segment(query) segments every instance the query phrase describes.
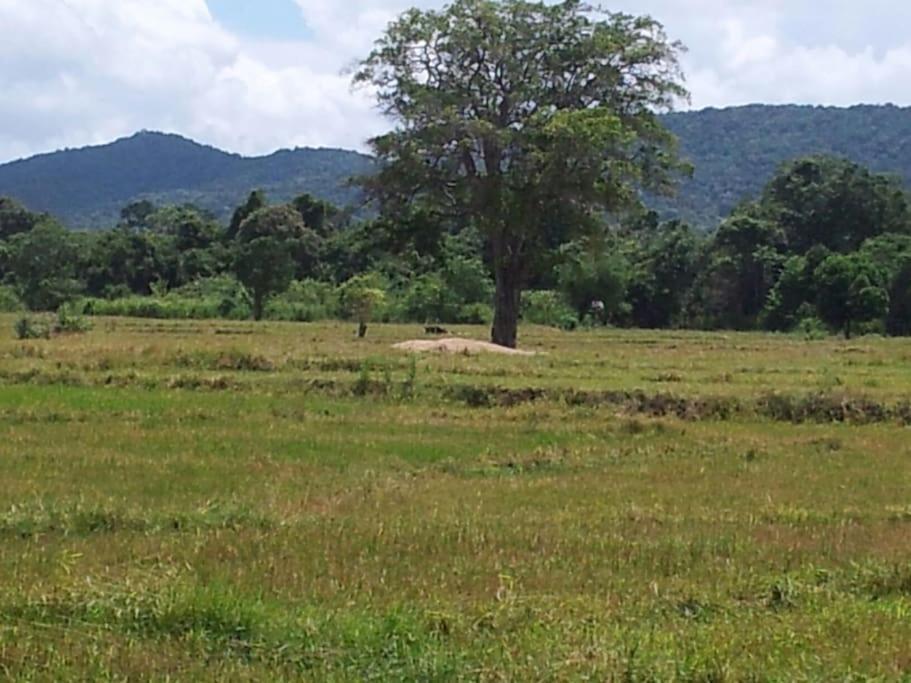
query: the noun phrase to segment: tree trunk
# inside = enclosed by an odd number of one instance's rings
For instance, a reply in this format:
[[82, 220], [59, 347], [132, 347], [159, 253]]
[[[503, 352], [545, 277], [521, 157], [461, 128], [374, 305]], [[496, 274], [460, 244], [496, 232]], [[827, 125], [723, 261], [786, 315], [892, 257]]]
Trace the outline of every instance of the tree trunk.
[[517, 331], [520, 305], [521, 285], [519, 270], [514, 264], [506, 264], [498, 263], [496, 267], [496, 286], [494, 319], [491, 336], [492, 343], [509, 348], [515, 348], [517, 344]]
[[253, 301], [253, 316], [255, 321], [259, 321], [263, 318], [264, 299], [264, 295], [258, 292], [254, 292]]
[[366, 322], [359, 322], [358, 331], [358, 339], [364, 339], [367, 333], [368, 326]]

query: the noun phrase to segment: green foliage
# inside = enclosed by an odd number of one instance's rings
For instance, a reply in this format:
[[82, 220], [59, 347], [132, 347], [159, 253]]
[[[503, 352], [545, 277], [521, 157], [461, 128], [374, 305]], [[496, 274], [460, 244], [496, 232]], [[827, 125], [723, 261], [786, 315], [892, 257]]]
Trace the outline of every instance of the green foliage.
[[[82, 309], [87, 315], [121, 317], [160, 319], [196, 319], [237, 318], [241, 317], [231, 313], [227, 313], [215, 302], [202, 299], [181, 299], [169, 295], [163, 298], [148, 296], [132, 296], [114, 299], [85, 299], [82, 303]], [[250, 318], [250, 308], [246, 307], [243, 317]]]
[[814, 277], [817, 294], [817, 309], [822, 320], [837, 330], [843, 331], [846, 337], [851, 337], [853, 327], [860, 323], [867, 322], [883, 316], [888, 312], [889, 296], [883, 285], [885, 279], [882, 272], [871, 261], [860, 254], [841, 255], [833, 254], [820, 264], [814, 273]]
[[846, 253], [856, 251], [866, 239], [885, 234], [911, 231], [911, 209], [901, 181], [896, 177], [874, 174], [864, 167], [844, 159], [828, 157], [809, 157], [785, 164], [766, 187], [760, 200], [758, 210], [782, 228], [790, 252], [802, 254], [814, 247], [823, 246], [833, 251]]
[[293, 280], [295, 267], [294, 260], [287, 246], [282, 240], [271, 237], [256, 237], [253, 239], [242, 243], [237, 247], [234, 268], [237, 277], [252, 294], [252, 312], [254, 320], [261, 320], [266, 300], [271, 296], [286, 290]]
[[816, 341], [824, 339], [828, 336], [829, 332], [825, 324], [817, 317], [807, 316], [800, 319], [796, 326], [800, 334], [808, 341]]
[[[33, 209], [52, 213], [69, 226], [93, 228], [113, 226], [120, 220], [134, 228], [142, 224], [142, 207], [149, 199], [135, 201], [136, 197], [152, 198], [160, 205], [192, 203], [214, 213], [222, 222], [229, 223], [232, 208], [254, 187], [261, 187], [276, 202], [289, 202], [304, 188], [320, 199], [345, 207], [357, 201], [357, 194], [345, 185], [348, 178], [369, 173], [373, 167], [370, 157], [343, 150], [291, 150], [260, 159], [243, 159], [173, 136], [145, 133], [110, 145], [82, 150], [70, 150], [0, 167], [0, 194], [12, 195]], [[712, 229], [745, 197], [757, 195], [783, 162], [809, 155], [823, 153], [851, 159], [879, 172], [894, 173], [911, 184], [911, 160], [902, 152], [904, 141], [911, 138], [911, 110], [892, 106], [859, 106], [847, 108], [754, 105], [745, 107], [680, 112], [661, 116], [660, 121], [679, 138], [682, 156], [694, 165], [694, 178], [684, 181], [673, 200], [650, 196], [646, 202], [667, 218], [680, 218], [701, 229]], [[121, 208], [130, 201], [137, 206], [139, 222], [121, 214]], [[144, 164], [134, 163], [140, 155]]]
[[211, 319], [222, 318], [240, 320], [251, 317], [251, 306], [250, 297], [241, 283], [231, 276], [219, 276], [213, 278], [201, 279], [157, 297], [147, 296], [141, 297], [133, 296], [111, 299], [88, 298], [81, 302], [81, 309], [85, 314], [126, 317], [173, 319]]
[[[144, 200], [156, 205], [196, 205], [226, 223], [230, 221], [232, 209], [255, 187], [261, 188], [276, 202], [291, 201], [303, 187], [320, 199], [343, 206], [355, 203], [359, 194], [346, 183], [351, 176], [367, 173], [372, 167], [371, 158], [346, 150], [306, 149], [280, 152], [267, 157], [243, 158], [173, 135], [144, 132], [106, 145], [65, 151], [0, 166], [0, 193], [14, 197], [32, 209], [50, 212], [71, 227], [94, 229], [111, 227], [121, 221], [136, 229], [143, 224]], [[132, 202], [136, 210], [121, 216], [121, 208]]]
[[366, 334], [368, 324], [386, 301], [385, 293], [374, 276], [367, 274], [353, 277], [344, 283], [339, 290], [339, 299], [342, 310], [359, 324], [358, 335], [362, 339]]
[[662, 122], [679, 138], [682, 156], [692, 162], [695, 169], [693, 178], [682, 183], [678, 194], [670, 200], [652, 198], [649, 203], [664, 215], [680, 218], [702, 228], [710, 229], [731, 212], [744, 198], [758, 195], [766, 183], [784, 163], [810, 155], [824, 154], [849, 159], [879, 172], [894, 174], [904, 180], [905, 187], [911, 186], [911, 156], [902, 152], [905, 141], [911, 137], [911, 109], [888, 106], [867, 105], [844, 108], [790, 105], [786, 106], [752, 105], [741, 107], [672, 113], [662, 118]]
[[56, 320], [54, 327], [54, 332], [62, 334], [76, 334], [88, 332], [93, 328], [93, 323], [82, 315], [78, 306], [74, 304], [62, 304], [58, 310]]
[[237, 238], [242, 224], [254, 213], [268, 206], [268, 202], [266, 198], [265, 193], [261, 190], [254, 190], [250, 194], [245, 203], [237, 208], [234, 212], [227, 230], [226, 236], [229, 240]]
[[659, 224], [656, 216], [652, 215], [653, 223], [643, 226], [634, 234], [630, 244], [624, 248], [631, 270], [627, 287], [630, 319], [633, 325], [644, 328], [662, 328], [680, 324], [686, 296], [698, 275], [702, 248], [702, 241], [688, 226], [674, 222]]
[[777, 224], [745, 213], [735, 214], [721, 225], [708, 245], [703, 269], [696, 280], [687, 305], [689, 319], [699, 327], [748, 329], [754, 326], [776, 282], [782, 266], [784, 246], [782, 232]]
[[87, 291], [90, 295], [107, 297], [128, 294], [150, 294], [154, 282], [161, 281], [176, 283], [179, 269], [179, 255], [171, 246], [166, 236], [146, 231], [140, 232], [124, 227], [99, 233], [90, 239], [88, 247], [88, 259], [83, 271]]
[[78, 256], [77, 240], [70, 232], [50, 220], [43, 220], [29, 231], [16, 234], [9, 239], [5, 255], [4, 270], [13, 283], [21, 300], [32, 310], [55, 310], [62, 304], [74, 299], [82, 291], [82, 284], [76, 277], [76, 267]]
[[24, 316], [17, 319], [14, 325], [14, 331], [16, 338], [20, 340], [43, 339], [49, 339], [52, 332], [52, 324], [46, 317], [28, 316]]
[[19, 298], [15, 290], [11, 286], [0, 285], [0, 313], [7, 313], [18, 312], [24, 309], [24, 304]]
[[[603, 211], [618, 211], [638, 202], [639, 187], [665, 191], [681, 166], [674, 157], [674, 142], [655, 115], [671, 108], [676, 98], [686, 95], [677, 59], [680, 46], [667, 40], [661, 25], [650, 18], [600, 12], [574, 1], [552, 5], [524, 0], [457, 0], [440, 11], [410, 10], [389, 25], [354, 79], [373, 88], [384, 111], [399, 124], [395, 130], [371, 141], [380, 170], [362, 184], [391, 216], [417, 206], [461, 217], [480, 231], [490, 245], [496, 284], [493, 342], [515, 347], [521, 290], [546, 253], [569, 240], [569, 229], [598, 231]], [[617, 79], [617, 72], [648, 73], [648, 78]]]
[[272, 298], [266, 306], [265, 317], [271, 320], [283, 320], [303, 322], [308, 322], [333, 319], [339, 316], [340, 312], [339, 294], [337, 288], [329, 283], [313, 280], [293, 281], [286, 291]]
[[[268, 206], [262, 192], [254, 192], [236, 212], [237, 229], [232, 240], [209, 212], [190, 205], [158, 206], [150, 200], [135, 201], [122, 209], [120, 226], [110, 231], [69, 233], [46, 215], [31, 213], [12, 200], [0, 200], [0, 219], [6, 238], [0, 238], [0, 309], [55, 310], [86, 295], [77, 310], [96, 315], [236, 319], [251, 316], [304, 322], [353, 315], [341, 302], [344, 288], [336, 285], [366, 275], [384, 296], [373, 317], [387, 321], [490, 324], [493, 305], [513, 307], [528, 321], [570, 328], [577, 320], [654, 328], [682, 326], [788, 331], [821, 321], [846, 333], [911, 334], [911, 236], [907, 229], [907, 201], [895, 181], [843, 160], [816, 156], [784, 164], [755, 202], [745, 202], [707, 237], [676, 221], [662, 222], [658, 213], [641, 211], [611, 217], [618, 222], [608, 231], [602, 216], [560, 214], [535, 240], [523, 242], [525, 271], [498, 268], [493, 234], [468, 216], [449, 212], [444, 202], [416, 201], [361, 222], [307, 193], [288, 204]], [[541, 135], [557, 139], [556, 148], [572, 147], [574, 135], [587, 140], [612, 135], [614, 123], [583, 112], [577, 116], [561, 115], [542, 125]], [[819, 270], [827, 259], [844, 251], [855, 261], [869, 264], [860, 277]], [[515, 302], [497, 289], [491, 271], [515, 294], [528, 284], [534, 293]], [[604, 315], [590, 316], [593, 301], [605, 303]], [[818, 273], [825, 276], [825, 291], [820, 291]], [[575, 311], [567, 315], [564, 299]]]
[[[482, 297], [489, 280], [484, 272], [479, 272], [473, 268], [468, 268], [464, 275], [466, 280], [449, 279], [459, 273], [458, 269], [423, 274], [412, 279], [395, 303], [395, 318], [404, 321], [417, 321], [427, 323], [465, 323], [480, 324], [489, 322], [492, 315], [490, 306], [491, 296]], [[473, 284], [471, 278], [479, 275], [481, 285]]]
[[885, 325], [886, 331], [892, 335], [911, 336], [911, 255], [906, 255], [898, 263], [891, 279], [888, 292], [890, 308]]
[[761, 322], [765, 329], [776, 331], [787, 331], [793, 329], [801, 319], [801, 313], [808, 302], [815, 301], [815, 283], [813, 278], [814, 270], [807, 258], [800, 256], [792, 256], [784, 262], [779, 279], [768, 296], [761, 317]]
[[123, 207], [120, 212], [120, 219], [119, 226], [134, 230], [143, 230], [148, 229], [150, 216], [156, 212], [157, 208], [155, 204], [147, 199], [132, 202]]
[[18, 202], [8, 197], [0, 196], [0, 240], [8, 239], [16, 234], [28, 232], [46, 217], [30, 212]]
[[528, 323], [550, 326], [566, 330], [575, 329], [579, 323], [578, 315], [559, 293], [551, 290], [531, 290], [522, 293], [522, 319]]
[[558, 285], [580, 320], [592, 314], [592, 302], [601, 301], [604, 306], [603, 312], [596, 313], [597, 322], [604, 324], [608, 322], [618, 322], [626, 316], [629, 310], [626, 298], [631, 273], [629, 264], [621, 253], [604, 245], [590, 241], [569, 243], [561, 251], [561, 264], [558, 268]]
[[293, 262], [295, 276], [301, 279], [313, 276], [321, 252], [322, 241], [318, 234], [306, 226], [299, 212], [289, 205], [280, 205], [258, 209], [242, 221], [235, 240], [240, 245], [239, 249], [243, 252], [243, 246], [259, 239], [269, 239], [281, 244], [288, 253]]
[[294, 197], [290, 204], [300, 215], [306, 227], [322, 236], [326, 236], [336, 227], [336, 223], [342, 216], [342, 212], [336, 207], [330, 203], [319, 199], [308, 193]]

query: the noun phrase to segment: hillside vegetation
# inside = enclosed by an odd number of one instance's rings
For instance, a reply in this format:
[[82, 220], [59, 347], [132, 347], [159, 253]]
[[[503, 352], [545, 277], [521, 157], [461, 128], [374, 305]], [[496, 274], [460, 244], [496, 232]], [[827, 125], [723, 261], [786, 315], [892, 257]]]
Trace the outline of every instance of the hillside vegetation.
[[684, 183], [677, 197], [670, 201], [656, 203], [665, 213], [710, 228], [745, 198], [755, 196], [783, 162], [803, 156], [825, 154], [847, 158], [876, 172], [896, 174], [911, 186], [911, 109], [892, 106], [861, 105], [849, 108], [753, 105], [744, 107], [675, 113], [665, 116], [664, 123], [679, 139], [683, 154], [696, 167], [693, 179]]
[[0, 196], [14, 197], [33, 210], [51, 212], [70, 227], [89, 228], [107, 227], [116, 224], [122, 207], [133, 200], [144, 199], [163, 204], [193, 204], [223, 220], [252, 188], [261, 187], [275, 200], [287, 201], [305, 189], [334, 204], [347, 205], [356, 199], [358, 193], [347, 185], [349, 177], [369, 172], [371, 162], [368, 156], [342, 150], [320, 149], [283, 150], [264, 157], [246, 158], [194, 142], [176, 135], [143, 132], [107, 145], [52, 153], [0, 166]]
[[[224, 220], [250, 190], [260, 186], [273, 201], [284, 202], [305, 191], [342, 207], [357, 199], [357, 193], [346, 185], [349, 178], [370, 171], [371, 158], [354, 152], [330, 149], [284, 150], [266, 157], [246, 158], [198, 144], [175, 135], [144, 133], [103, 146], [57, 152], [0, 166], [0, 196], [14, 197], [33, 210], [50, 212], [72, 227], [107, 227], [117, 222], [122, 205], [144, 197], [160, 204], [194, 204]], [[697, 226], [711, 228], [743, 198], [757, 194], [781, 162], [805, 155], [825, 153], [846, 157], [878, 172], [896, 173], [911, 184], [911, 109], [888, 106], [860, 106], [847, 109], [815, 107], [758, 105], [738, 108], [675, 113], [664, 118], [665, 125], [679, 137], [683, 154], [695, 166], [695, 173], [673, 200], [651, 200], [666, 218], [679, 217]]]

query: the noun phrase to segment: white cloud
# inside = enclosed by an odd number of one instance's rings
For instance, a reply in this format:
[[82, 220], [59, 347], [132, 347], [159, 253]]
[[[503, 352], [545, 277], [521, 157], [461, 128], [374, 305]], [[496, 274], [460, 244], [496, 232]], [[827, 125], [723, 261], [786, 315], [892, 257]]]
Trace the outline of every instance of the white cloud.
[[[373, 41], [399, 12], [411, 6], [438, 7], [444, 0], [295, 0], [313, 39], [294, 42], [265, 41], [232, 34], [220, 26], [202, 0], [0, 0], [0, 21], [4, 37], [0, 45], [0, 161], [60, 147], [101, 142], [145, 128], [174, 131], [235, 151], [259, 154], [294, 145], [358, 147], [385, 126], [363, 93], [352, 92], [343, 69], [368, 52]], [[767, 102], [795, 102], [846, 105], [861, 102], [911, 103], [911, 37], [904, 28], [911, 24], [911, 3], [871, 0], [863, 5], [840, 0], [828, 1], [823, 12], [817, 0], [615, 0], [612, 9], [651, 14], [663, 22], [672, 38], [683, 40], [691, 48], [683, 60], [695, 107]]]

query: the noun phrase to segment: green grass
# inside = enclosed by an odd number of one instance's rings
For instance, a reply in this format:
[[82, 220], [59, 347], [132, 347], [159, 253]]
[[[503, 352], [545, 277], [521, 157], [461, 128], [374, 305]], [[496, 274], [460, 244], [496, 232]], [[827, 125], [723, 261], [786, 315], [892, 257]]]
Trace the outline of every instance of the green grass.
[[[0, 436], [0, 678], [15, 680], [788, 681], [911, 680], [911, 485], [908, 399], [911, 387], [911, 352], [903, 340], [808, 341], [786, 336], [612, 331], [565, 333], [534, 327], [521, 332], [534, 357], [410, 356], [391, 351], [391, 344], [421, 333], [409, 326], [372, 326], [367, 341], [357, 342], [349, 326], [99, 319], [90, 333], [26, 342], [12, 338], [13, 317], [0, 318]], [[459, 333], [483, 337], [481, 328], [460, 328]]]

